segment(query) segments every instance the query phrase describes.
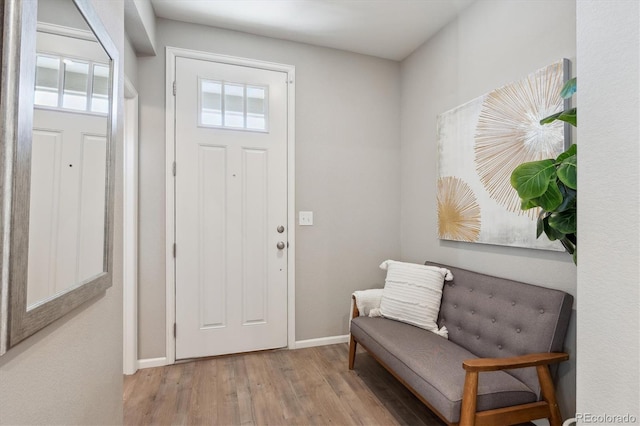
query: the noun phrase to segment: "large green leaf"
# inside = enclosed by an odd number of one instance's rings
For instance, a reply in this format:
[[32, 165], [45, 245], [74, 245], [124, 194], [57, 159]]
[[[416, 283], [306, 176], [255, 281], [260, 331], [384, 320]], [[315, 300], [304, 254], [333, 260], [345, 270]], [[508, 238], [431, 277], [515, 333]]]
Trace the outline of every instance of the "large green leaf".
[[550, 215], [543, 220], [543, 228], [545, 233], [550, 241], [553, 241], [564, 238], [565, 236], [563, 233], [559, 232], [554, 228], [550, 226], [549, 221]]
[[542, 233], [544, 231], [545, 219], [551, 214], [543, 210], [541, 210], [537, 220], [536, 234], [536, 238], [539, 238]]
[[575, 249], [576, 249], [575, 245], [570, 240], [570, 239], [565, 236], [566, 237], [561, 238], [560, 240], [566, 251], [570, 254], [571, 254], [575, 253]]
[[573, 155], [565, 159], [564, 159], [557, 169], [557, 175], [558, 179], [568, 187], [575, 190], [577, 189], [577, 155]]
[[546, 211], [553, 211], [563, 202], [563, 197], [555, 180], [551, 180], [548, 184], [547, 190], [540, 196], [532, 200], [536, 203]]
[[548, 124], [553, 122], [557, 120], [564, 121], [576, 127], [577, 125], [577, 108], [572, 108], [567, 110], [551, 115], [540, 120], [540, 124]]
[[555, 179], [556, 175], [555, 165], [553, 160], [548, 159], [544, 160], [524, 163], [520, 165], [512, 172], [511, 179], [511, 184], [516, 190], [521, 199], [528, 200], [540, 197], [546, 192], [550, 182]]
[[561, 212], [571, 208], [575, 208], [577, 198], [577, 194], [576, 190], [569, 188], [561, 182], [558, 185], [558, 186], [562, 195], [563, 199], [562, 203], [554, 210], [557, 212]]
[[574, 126], [575, 128], [577, 125], [577, 108], [571, 108], [571, 109], [563, 111], [557, 118], [557, 120], [560, 120], [568, 123]]
[[565, 159], [573, 155], [577, 155], [577, 146], [576, 144], [572, 144], [568, 149], [559, 155], [556, 159], [556, 164], [560, 163]]
[[557, 120], [558, 118], [564, 111], [560, 111], [562, 112], [559, 112], [544, 118], [540, 120], [540, 124], [548, 124], [553, 122]]
[[543, 217], [539, 217], [537, 221], [536, 232], [536, 238], [539, 238], [542, 233], [544, 230], [544, 219]]
[[577, 213], [575, 209], [570, 209], [565, 211], [551, 214], [549, 217], [548, 223], [550, 227], [563, 234], [568, 234], [577, 232]]
[[577, 89], [577, 77], [574, 77], [566, 82], [563, 87], [561, 91], [560, 95], [563, 99], [567, 99], [571, 97], [572, 95], [576, 93]]
[[530, 210], [528, 209], [539, 207], [539, 205], [534, 201], [536, 200], [521, 200], [521, 210]]

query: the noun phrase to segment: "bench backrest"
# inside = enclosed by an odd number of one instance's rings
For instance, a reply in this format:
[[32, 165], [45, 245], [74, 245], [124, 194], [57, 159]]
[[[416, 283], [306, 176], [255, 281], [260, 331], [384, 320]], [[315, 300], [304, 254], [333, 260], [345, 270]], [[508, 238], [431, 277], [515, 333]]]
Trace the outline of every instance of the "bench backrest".
[[[563, 351], [564, 341], [573, 305], [573, 297], [565, 292], [492, 276], [436, 263], [425, 262], [425, 264], [448, 268], [453, 274], [454, 280], [445, 282], [438, 322], [439, 327], [446, 326], [448, 330], [449, 340], [465, 348], [479, 357], [501, 358], [532, 353]], [[535, 368], [508, 371], [539, 394], [539, 386]]]

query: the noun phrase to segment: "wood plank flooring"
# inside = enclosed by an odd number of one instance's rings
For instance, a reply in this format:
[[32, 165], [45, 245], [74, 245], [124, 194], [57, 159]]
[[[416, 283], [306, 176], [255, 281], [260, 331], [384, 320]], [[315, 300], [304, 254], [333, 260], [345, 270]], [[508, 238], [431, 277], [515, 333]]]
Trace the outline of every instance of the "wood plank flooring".
[[288, 351], [281, 350], [212, 358], [169, 366], [141, 370], [124, 378], [124, 425], [392, 425], [441, 426], [442, 422], [363, 350], [358, 352], [354, 371], [349, 371], [347, 367], [348, 345], [341, 344]]

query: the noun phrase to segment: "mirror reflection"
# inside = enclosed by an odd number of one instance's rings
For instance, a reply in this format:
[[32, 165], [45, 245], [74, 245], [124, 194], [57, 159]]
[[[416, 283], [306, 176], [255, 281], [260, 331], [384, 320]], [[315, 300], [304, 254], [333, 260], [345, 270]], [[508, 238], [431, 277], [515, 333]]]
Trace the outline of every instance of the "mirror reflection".
[[27, 300], [27, 308], [31, 309], [52, 298], [80, 285], [105, 271], [105, 208], [107, 181], [107, 149], [110, 77], [110, 59], [71, 0], [46, 0], [38, 3], [38, 21], [31, 171]]

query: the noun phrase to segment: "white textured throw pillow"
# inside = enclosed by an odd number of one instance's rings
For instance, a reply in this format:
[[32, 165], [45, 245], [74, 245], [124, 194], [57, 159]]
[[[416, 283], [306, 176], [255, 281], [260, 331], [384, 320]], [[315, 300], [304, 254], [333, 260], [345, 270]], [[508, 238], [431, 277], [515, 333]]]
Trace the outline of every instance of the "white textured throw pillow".
[[380, 268], [387, 271], [380, 307], [381, 314], [385, 317], [408, 323], [433, 332], [444, 337], [448, 336], [446, 328], [438, 329], [436, 321], [439, 313], [444, 282], [452, 280], [453, 276], [448, 269], [431, 266], [387, 260], [381, 264]]

